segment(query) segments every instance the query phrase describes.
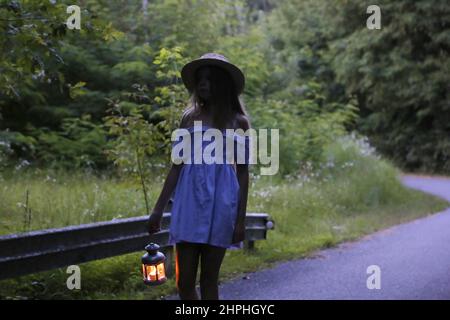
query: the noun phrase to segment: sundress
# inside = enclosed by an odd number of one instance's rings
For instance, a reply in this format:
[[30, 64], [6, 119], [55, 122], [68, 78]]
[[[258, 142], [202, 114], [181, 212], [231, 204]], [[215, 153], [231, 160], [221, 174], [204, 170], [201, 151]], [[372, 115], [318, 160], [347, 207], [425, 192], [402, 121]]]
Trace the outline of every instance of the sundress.
[[[204, 125], [196, 125], [185, 129], [183, 133], [179, 135], [178, 140], [172, 143], [172, 159], [184, 160], [174, 193], [171, 214], [169, 241], [172, 245], [179, 242], [185, 242], [202, 243], [230, 249], [242, 248], [242, 242], [232, 244], [232, 238], [238, 213], [240, 190], [236, 172], [232, 163], [226, 163], [227, 157], [231, 160], [231, 154], [227, 155], [227, 138], [232, 140], [228, 143], [233, 146], [234, 153], [233, 162], [244, 163], [249, 164], [250, 152], [249, 146], [251, 138], [246, 135], [241, 135], [236, 132], [230, 133], [222, 129], [220, 137], [223, 141], [223, 154], [222, 163], [206, 163], [202, 159], [200, 164], [194, 162], [194, 150], [203, 154], [206, 147], [215, 141], [215, 136], [206, 142], [204, 137], [200, 143], [194, 144], [194, 137], [203, 136], [210, 126]], [[190, 135], [191, 157], [190, 164], [186, 157], [190, 154], [184, 151], [179, 154], [174, 153], [174, 147], [183, 141], [186, 135]], [[210, 152], [211, 156], [216, 156], [216, 152]], [[218, 150], [221, 145], [217, 144]]]

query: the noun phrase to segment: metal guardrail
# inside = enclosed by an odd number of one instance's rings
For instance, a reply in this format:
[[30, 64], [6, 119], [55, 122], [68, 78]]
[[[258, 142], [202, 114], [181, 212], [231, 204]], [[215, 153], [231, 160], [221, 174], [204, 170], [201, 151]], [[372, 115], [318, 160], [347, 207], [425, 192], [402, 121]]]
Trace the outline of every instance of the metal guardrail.
[[[35, 231], [19, 234], [0, 236], [0, 280], [81, 263], [139, 251], [144, 251], [144, 247], [150, 242], [155, 242], [160, 245], [167, 258], [166, 266], [169, 277], [173, 274], [173, 247], [168, 244], [170, 219], [170, 213], [164, 213], [160, 232], [149, 235], [145, 226], [149, 216], [136, 217], [60, 228]], [[267, 230], [272, 229], [274, 223], [266, 213], [248, 213], [245, 220], [246, 228], [246, 248], [252, 249], [256, 240], [266, 239]]]

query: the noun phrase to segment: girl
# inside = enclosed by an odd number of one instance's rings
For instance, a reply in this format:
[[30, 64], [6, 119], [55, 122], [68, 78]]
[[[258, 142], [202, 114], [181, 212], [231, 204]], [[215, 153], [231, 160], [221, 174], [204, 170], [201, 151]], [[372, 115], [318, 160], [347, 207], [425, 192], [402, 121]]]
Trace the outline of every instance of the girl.
[[[169, 172], [160, 195], [149, 219], [149, 234], [160, 231], [161, 220], [164, 208], [174, 190], [174, 195], [171, 216], [169, 243], [176, 245], [176, 282], [180, 299], [198, 300], [195, 287], [198, 264], [201, 263], [200, 285], [201, 299], [218, 300], [218, 285], [219, 271], [227, 248], [242, 244], [245, 237], [245, 218], [248, 192], [249, 176], [248, 170], [249, 148], [248, 136], [234, 136], [231, 138], [245, 144], [245, 164], [227, 162], [208, 164], [193, 164], [189, 163], [173, 164]], [[213, 53], [207, 53], [200, 58], [187, 63], [181, 71], [182, 80], [191, 95], [191, 105], [183, 114], [180, 125], [190, 133], [213, 128], [221, 130], [224, 137], [226, 129], [241, 129], [245, 131], [251, 127], [245, 109], [238, 96], [244, 89], [245, 79], [242, 71], [221, 55]], [[193, 126], [194, 121], [202, 121], [201, 127]]]

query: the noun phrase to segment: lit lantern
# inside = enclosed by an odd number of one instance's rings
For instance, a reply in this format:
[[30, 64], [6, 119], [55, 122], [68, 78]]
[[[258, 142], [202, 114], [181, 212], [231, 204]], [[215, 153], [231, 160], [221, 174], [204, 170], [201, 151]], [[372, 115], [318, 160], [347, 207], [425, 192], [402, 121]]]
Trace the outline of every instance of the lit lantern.
[[150, 285], [158, 285], [164, 283], [167, 279], [165, 273], [165, 267], [164, 263], [166, 258], [162, 252], [158, 251], [161, 247], [155, 243], [149, 243], [145, 248], [146, 252], [142, 257], [142, 265], [143, 279], [145, 284]]

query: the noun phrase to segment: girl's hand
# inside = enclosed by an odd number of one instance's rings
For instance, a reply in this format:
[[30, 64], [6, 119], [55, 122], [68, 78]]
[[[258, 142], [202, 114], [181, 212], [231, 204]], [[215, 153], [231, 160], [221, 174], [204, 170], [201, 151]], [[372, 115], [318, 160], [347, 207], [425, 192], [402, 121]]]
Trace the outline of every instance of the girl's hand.
[[162, 214], [154, 212], [150, 215], [148, 222], [148, 231], [150, 235], [160, 231], [161, 230], [161, 226]]
[[245, 223], [240, 223], [238, 222], [235, 227], [232, 239], [232, 244], [237, 243], [245, 240]]

